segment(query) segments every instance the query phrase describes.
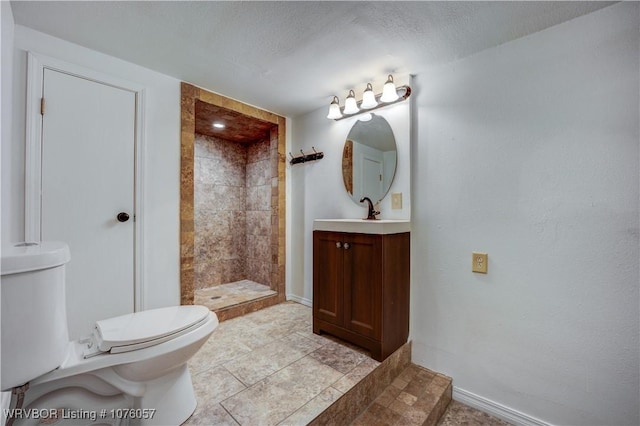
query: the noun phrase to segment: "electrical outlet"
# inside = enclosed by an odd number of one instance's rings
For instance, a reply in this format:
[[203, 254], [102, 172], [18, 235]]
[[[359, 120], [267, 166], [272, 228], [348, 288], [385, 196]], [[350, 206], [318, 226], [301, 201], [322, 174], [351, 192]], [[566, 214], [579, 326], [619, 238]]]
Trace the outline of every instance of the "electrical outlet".
[[402, 193], [392, 193], [391, 196], [391, 208], [394, 209], [402, 209]]
[[472, 272], [482, 273], [486, 274], [488, 266], [488, 253], [482, 253], [472, 252]]

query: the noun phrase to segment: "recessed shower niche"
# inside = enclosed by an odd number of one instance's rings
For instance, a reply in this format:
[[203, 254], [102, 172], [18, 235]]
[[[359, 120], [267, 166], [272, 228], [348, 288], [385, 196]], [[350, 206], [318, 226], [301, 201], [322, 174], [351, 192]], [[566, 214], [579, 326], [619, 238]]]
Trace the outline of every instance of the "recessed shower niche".
[[284, 118], [184, 83], [182, 89], [181, 225], [181, 304], [203, 304], [216, 312], [221, 320], [226, 319], [284, 301], [284, 143]]

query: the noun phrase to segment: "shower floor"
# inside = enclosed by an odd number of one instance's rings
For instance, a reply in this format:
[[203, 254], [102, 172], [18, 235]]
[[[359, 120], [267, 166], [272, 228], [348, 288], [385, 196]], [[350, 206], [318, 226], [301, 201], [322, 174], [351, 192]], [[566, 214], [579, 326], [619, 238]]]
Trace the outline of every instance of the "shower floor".
[[238, 304], [276, 294], [269, 286], [257, 283], [250, 280], [242, 280], [236, 282], [195, 290], [194, 304], [203, 305], [214, 311]]

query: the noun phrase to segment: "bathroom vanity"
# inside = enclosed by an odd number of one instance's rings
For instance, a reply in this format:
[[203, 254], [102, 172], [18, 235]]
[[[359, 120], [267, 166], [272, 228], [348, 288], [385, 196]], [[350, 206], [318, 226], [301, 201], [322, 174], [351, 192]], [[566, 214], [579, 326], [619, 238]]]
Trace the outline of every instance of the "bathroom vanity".
[[318, 220], [314, 221], [313, 244], [313, 330], [315, 334], [328, 333], [369, 350], [374, 359], [382, 361], [407, 341], [409, 329], [410, 222], [405, 220], [382, 220], [370, 221], [357, 219], [353, 220]]

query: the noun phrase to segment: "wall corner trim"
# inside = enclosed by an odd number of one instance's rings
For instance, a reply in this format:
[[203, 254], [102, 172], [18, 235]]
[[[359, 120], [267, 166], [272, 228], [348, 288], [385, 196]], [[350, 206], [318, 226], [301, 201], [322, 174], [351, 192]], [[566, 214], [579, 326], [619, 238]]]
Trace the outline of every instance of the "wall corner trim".
[[515, 425], [522, 426], [552, 426], [551, 424], [506, 406], [500, 404], [478, 395], [460, 388], [453, 386], [453, 399], [467, 405], [509, 422]]

